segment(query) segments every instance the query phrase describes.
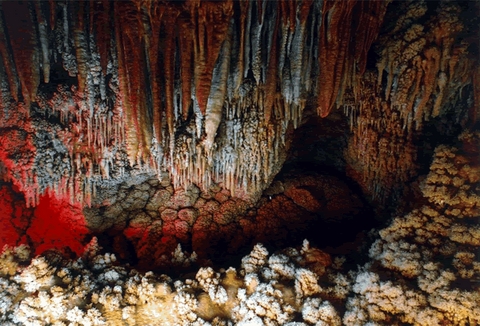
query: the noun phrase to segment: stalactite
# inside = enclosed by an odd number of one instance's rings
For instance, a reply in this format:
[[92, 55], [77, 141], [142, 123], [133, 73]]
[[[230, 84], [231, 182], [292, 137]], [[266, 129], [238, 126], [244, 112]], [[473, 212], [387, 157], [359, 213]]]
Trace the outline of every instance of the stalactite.
[[[407, 115], [411, 114], [414, 105], [416, 100], [416, 98], [420, 91], [422, 78], [423, 73], [421, 65], [421, 60], [419, 56], [415, 59], [414, 63], [414, 67], [413, 65], [412, 72], [413, 78], [409, 79], [411, 82], [415, 83], [415, 86], [412, 93], [408, 95], [408, 99], [406, 99], [406, 107], [403, 111], [402, 109], [403, 116], [407, 116]], [[407, 88], [410, 89], [410, 87]]]
[[360, 75], [363, 75], [366, 69], [368, 52], [372, 44], [379, 34], [384, 15], [385, 15], [387, 7], [389, 1], [360, 1], [357, 6], [356, 10], [358, 10], [359, 14], [358, 22], [355, 28], [353, 41], [354, 45], [352, 48], [354, 55], [357, 68]]
[[238, 59], [234, 77], [235, 79], [234, 93], [237, 94], [242, 84], [244, 79], [245, 63], [245, 55], [246, 48], [245, 50], [246, 34], [246, 21], [248, 13], [249, 2], [245, 1], [240, 1], [242, 2], [238, 2], [240, 7], [239, 20], [239, 28], [238, 26], [239, 36]]
[[472, 105], [469, 109], [469, 116], [470, 126], [473, 126], [478, 123], [480, 114], [480, 65], [478, 65], [475, 70], [474, 72], [473, 83], [473, 94], [474, 100]]
[[28, 2], [3, 2], [2, 6], [5, 22], [9, 35], [14, 36], [10, 40], [10, 45], [12, 49], [12, 54], [15, 64], [22, 91], [23, 100], [28, 108], [30, 103], [35, 100], [37, 89], [40, 82], [40, 72], [39, 53], [37, 45], [31, 12]]
[[201, 2], [197, 8], [195, 24], [198, 32], [195, 38], [196, 42], [195, 51], [195, 66], [196, 66], [194, 79], [195, 81], [195, 93], [201, 113], [204, 115], [206, 111], [207, 102], [210, 92], [211, 82], [213, 70], [219, 54], [222, 44], [225, 39], [233, 12], [233, 2], [230, 0], [225, 2], [217, 3]]
[[[206, 53], [204, 41], [206, 37], [206, 34], [204, 21], [205, 17], [199, 13], [199, 4], [193, 1], [187, 2], [191, 13], [192, 24], [195, 28], [196, 33], [194, 37], [194, 75], [193, 79], [195, 92], [196, 101], [200, 112], [203, 116], [205, 113], [210, 83], [209, 80], [205, 81], [200, 80], [202, 79], [205, 69]], [[200, 88], [203, 84], [203, 88], [208, 87], [207, 91], [201, 88]]]
[[106, 0], [96, 1], [91, 0], [90, 5], [90, 34], [94, 34], [100, 58], [100, 62], [102, 69], [103, 73], [106, 74], [108, 61], [109, 61], [111, 49], [111, 31], [112, 25], [110, 22], [110, 1]]
[[185, 15], [181, 15], [178, 19], [179, 25], [179, 44], [181, 73], [182, 105], [182, 116], [184, 120], [187, 120], [191, 104], [192, 75], [193, 71], [192, 61], [194, 32], [193, 34], [193, 26], [191, 22], [191, 18]]
[[217, 130], [222, 118], [222, 113], [226, 96], [227, 87], [227, 83], [231, 53], [231, 48], [230, 39], [228, 36], [223, 43], [218, 62], [213, 72], [212, 84], [207, 104], [205, 119], [205, 135], [206, 133], [205, 143], [207, 154], [212, 147]]
[[284, 24], [288, 25], [290, 30], [292, 31], [295, 29], [297, 12], [297, 4], [295, 0], [286, 0], [288, 1], [284, 1], [280, 2], [281, 13]]
[[[424, 111], [425, 107], [431, 96], [436, 86], [436, 80], [440, 67], [440, 51], [436, 47], [432, 47], [424, 51], [425, 59], [422, 63], [422, 68], [424, 72], [424, 79], [423, 83], [424, 87], [424, 91], [421, 100], [416, 109], [415, 120], [421, 121]], [[428, 120], [428, 114], [424, 119]]]
[[74, 2], [75, 8], [74, 12], [76, 13], [73, 35], [76, 54], [78, 87], [79, 93], [84, 93], [85, 89], [88, 71], [88, 62], [89, 58], [88, 43], [88, 37], [86, 33], [85, 18], [85, 7], [88, 2], [80, 1], [80, 2]]
[[150, 87], [152, 99], [152, 116], [154, 129], [155, 131], [154, 135], [159, 144], [162, 140], [162, 118], [163, 108], [161, 90], [161, 82], [159, 64], [160, 38], [161, 24], [163, 15], [166, 8], [156, 2], [152, 2], [147, 9], [148, 18], [148, 25], [145, 29], [145, 44], [147, 56], [147, 68], [150, 81]]
[[39, 42], [41, 47], [42, 57], [42, 65], [43, 79], [45, 83], [48, 83], [50, 78], [50, 54], [49, 43], [47, 31], [47, 23], [43, 14], [42, 9], [41, 3], [36, 1], [34, 4], [35, 8], [36, 18], [38, 24]]
[[[378, 35], [388, 1], [362, 1], [350, 0], [342, 2], [325, 0], [323, 10], [322, 26], [320, 33], [320, 52], [319, 57], [320, 73], [323, 77], [319, 81], [318, 114], [323, 117], [327, 116], [334, 106], [338, 98], [343, 98], [343, 93], [346, 87], [356, 87], [355, 79], [357, 74], [363, 75], [367, 60], [367, 55], [372, 43]], [[354, 42], [350, 40], [355, 35]]]
[[[251, 55], [250, 69], [257, 85], [264, 82], [262, 74], [262, 58], [261, 54], [262, 48], [261, 40], [262, 36], [262, 30], [265, 24], [264, 21], [264, 17], [258, 16], [256, 20], [251, 20], [250, 43], [250, 57]], [[266, 1], [257, 1], [257, 10], [259, 16], [260, 15], [264, 15], [265, 11], [264, 8], [260, 9], [258, 7], [262, 6], [266, 6]]]
[[165, 13], [163, 19], [164, 41], [162, 49], [164, 53], [164, 65], [165, 87], [166, 116], [168, 131], [171, 141], [174, 137], [174, 77], [175, 53], [176, 49], [175, 42], [175, 29], [177, 18], [179, 13], [175, 8], [169, 9]]
[[356, 0], [350, 0], [338, 2], [326, 0], [323, 7], [322, 20], [323, 21], [320, 33], [320, 49], [319, 57], [320, 73], [322, 76], [319, 81], [318, 114], [322, 117], [326, 117], [334, 106], [337, 95], [342, 87], [341, 82], [345, 69], [345, 62], [348, 51], [348, 47], [350, 40], [350, 36], [351, 28], [348, 22], [352, 22], [352, 10], [356, 3]]
[[127, 134], [127, 143], [131, 165], [140, 164], [141, 166], [141, 162], [149, 162], [148, 157], [150, 148], [152, 124], [147, 123], [148, 119], [145, 95], [145, 85], [146, 79], [144, 73], [144, 59], [142, 47], [137, 45], [142, 39], [142, 33], [139, 18], [139, 14], [135, 7], [132, 3], [124, 2], [116, 2], [114, 7], [115, 11], [115, 24], [117, 51], [119, 66], [119, 76], [121, 89], [124, 96], [122, 99], [125, 106]]
[[10, 94], [17, 103], [19, 99], [18, 96], [19, 85], [17, 73], [15, 67], [14, 62], [8, 49], [8, 42], [6, 36], [6, 31], [4, 25], [5, 25], [3, 15], [0, 15], [0, 54], [3, 60], [3, 67], [5, 71], [6, 75], [6, 80], [9, 85]]
[[290, 18], [298, 20], [297, 24], [292, 24], [295, 29], [292, 29], [293, 33], [291, 44], [290, 55], [291, 59], [290, 64], [292, 84], [292, 92], [294, 105], [298, 105], [301, 101], [301, 93], [305, 91], [305, 81], [302, 77], [302, 71], [306, 65], [304, 62], [304, 50], [306, 41], [305, 38], [305, 32], [307, 16], [309, 12], [312, 1], [303, 1], [298, 12], [298, 17], [294, 16]]
[[49, 19], [50, 25], [51, 30], [54, 30], [56, 26], [56, 1], [54, 0], [49, 0], [49, 11], [50, 15]]
[[272, 44], [269, 53], [269, 58], [267, 70], [267, 77], [265, 85], [265, 100], [263, 109], [264, 111], [264, 120], [266, 124], [270, 123], [271, 116], [276, 95], [277, 84], [278, 76], [278, 41], [277, 39], [279, 31], [280, 20], [280, 16], [278, 14], [275, 18], [275, 23], [271, 40]]

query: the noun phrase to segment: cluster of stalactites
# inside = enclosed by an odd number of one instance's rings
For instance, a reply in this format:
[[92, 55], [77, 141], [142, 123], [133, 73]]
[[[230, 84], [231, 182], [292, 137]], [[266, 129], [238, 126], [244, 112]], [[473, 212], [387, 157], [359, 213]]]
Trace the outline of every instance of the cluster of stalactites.
[[[318, 114], [326, 116], [343, 93], [365, 71], [367, 53], [380, 28], [388, 2], [380, 1], [287, 0], [205, 1], [115, 1], [102, 0], [96, 1], [2, 2], [0, 16], [0, 78], [8, 84], [7, 91], [15, 102], [23, 101], [29, 107], [33, 101], [45, 112], [60, 112], [62, 131], [55, 134], [69, 151], [70, 171], [66, 181], [77, 195], [84, 188], [92, 189], [91, 180], [111, 177], [115, 168], [124, 163], [119, 157], [126, 151], [129, 165], [136, 169], [169, 173], [175, 185], [181, 187], [193, 182], [206, 187], [212, 182], [222, 182], [227, 188], [253, 192], [264, 187], [284, 161], [286, 132], [299, 124], [306, 101], [318, 97]], [[59, 86], [55, 94], [37, 92], [42, 83]], [[77, 82], [60, 80], [62, 67]], [[53, 187], [62, 185], [55, 181]]]
[[[18, 128], [20, 135], [27, 132], [29, 144], [28, 154], [32, 157], [27, 165], [11, 153], [24, 151], [21, 137], [13, 137], [9, 143], [18, 145], [3, 144], [0, 149], [13, 158], [13, 162], [8, 164], [9, 171], [4, 172], [25, 194], [27, 206], [36, 206], [40, 195], [49, 189], [59, 196], [69, 196], [72, 202], [90, 203], [95, 191], [94, 180], [111, 177], [114, 165], [116, 170], [123, 170], [115, 164], [115, 157], [125, 145], [124, 111], [118, 90], [116, 54], [110, 51], [111, 31], [108, 25], [109, 17], [102, 13], [102, 6], [109, 6], [108, 1], [91, 3], [91, 13], [86, 15], [86, 1], [74, 2], [9, 1], [0, 3], [0, 105], [5, 114], [0, 117], [0, 129]], [[28, 179], [16, 176], [26, 168], [31, 175]], [[22, 123], [14, 122], [13, 117]]]
[[[0, 4], [0, 72], [2, 96], [13, 102], [3, 101], [2, 107], [13, 112], [18, 102], [47, 115], [59, 115], [60, 125], [56, 127], [51, 125], [45, 130], [68, 150], [69, 162], [57, 177], [42, 181], [42, 188], [67, 189], [73, 201], [90, 201], [94, 180], [110, 178], [122, 163], [121, 152], [127, 152], [129, 166], [137, 169], [169, 173], [177, 187], [193, 182], [205, 186], [212, 182], [222, 182], [230, 189], [242, 189], [246, 192], [262, 188], [281, 164], [287, 130], [298, 125], [308, 96], [315, 95], [316, 86], [314, 78], [318, 73], [318, 33], [321, 23], [321, 1], [192, 1], [177, 1], [96, 1], [4, 2]], [[34, 128], [45, 129], [45, 125], [34, 120]]]
[[[317, 51], [315, 39], [321, 22], [321, 4], [310, 1], [241, 1], [208, 2], [204, 1], [187, 1], [183, 3], [128, 2], [115, 4], [114, 9], [118, 17], [128, 17], [131, 21], [126, 25], [123, 18], [116, 23], [120, 88], [125, 100], [127, 147], [130, 164], [147, 164], [158, 172], [168, 171], [176, 188], [194, 183], [206, 188], [213, 182], [220, 182], [232, 192], [239, 188], [244, 193], [254, 193], [265, 185], [281, 165], [288, 126], [299, 124], [307, 96], [314, 94], [315, 85], [311, 81], [316, 73]], [[141, 93], [133, 85], [142, 85], [145, 92]], [[143, 48], [136, 46], [138, 38], [142, 40]], [[132, 73], [140, 79], [132, 82]]]
[[381, 95], [376, 92], [375, 83], [375, 74], [371, 72], [365, 74], [361, 88], [362, 96], [362, 102], [360, 106], [350, 105], [344, 105], [344, 111], [350, 120], [352, 135], [350, 139], [346, 153], [347, 162], [352, 169], [349, 174], [363, 186], [365, 193], [370, 194], [372, 199], [381, 204], [385, 204], [387, 199], [414, 175], [417, 167], [416, 163], [417, 153], [413, 143], [414, 133], [406, 128], [405, 124], [411, 125], [412, 121], [404, 121], [402, 114], [402, 108], [381, 100]]
[[[414, 137], [422, 128], [425, 122], [433, 118], [448, 114], [452, 117], [452, 123], [462, 124], [467, 119], [471, 125], [475, 123], [478, 110], [478, 80], [478, 63], [468, 51], [469, 44], [466, 40], [475, 37], [463, 19], [462, 9], [458, 3], [450, 2], [438, 2], [435, 13], [424, 1], [396, 2], [397, 20], [390, 20], [377, 43], [377, 48], [380, 58], [377, 64], [378, 72], [371, 71], [363, 76], [356, 89], [349, 89], [348, 94], [343, 98], [345, 114], [349, 117], [352, 136], [347, 153], [347, 159], [355, 171], [361, 175], [359, 181], [373, 197], [381, 201], [389, 197], [396, 186], [404, 184], [416, 170], [416, 149], [413, 142]], [[469, 98], [470, 94], [463, 89], [473, 83], [475, 101]]]
[[337, 104], [342, 106], [346, 89], [353, 89], [356, 101], [360, 101], [357, 84], [366, 70], [367, 62], [367, 55], [372, 44], [378, 36], [389, 1], [359, 1], [353, 0], [339, 1], [329, 0], [324, 3], [322, 14], [323, 23], [321, 29], [319, 39], [319, 65], [320, 75], [318, 88], [319, 92], [317, 106], [318, 115], [325, 118]]
[[[246, 110], [247, 97], [253, 97], [255, 109], [259, 111], [258, 124], [283, 123], [299, 106], [303, 107], [307, 94], [313, 94], [313, 86], [310, 81], [315, 73], [317, 55], [314, 40], [320, 25], [320, 7], [311, 1], [284, 1], [280, 2], [262, 1], [226, 1], [218, 2], [194, 1], [163, 3], [138, 2], [117, 2], [114, 7], [118, 20], [116, 24], [119, 74], [121, 90], [125, 97], [128, 149], [131, 163], [148, 162], [152, 156], [159, 169], [166, 165], [174, 168], [175, 153], [181, 140], [179, 128], [196, 122], [187, 147], [194, 149], [189, 153], [199, 162], [216, 160], [211, 156], [216, 142], [218, 127], [225, 121], [227, 107], [240, 112]], [[142, 46], [138, 47], [138, 40], [142, 40]], [[131, 19], [127, 25], [124, 17]], [[140, 92], [135, 85], [142, 85]]]
[[[473, 4], [467, 10], [457, 3], [447, 2], [439, 2], [434, 16], [429, 10], [425, 1], [407, 3], [400, 7], [404, 19], [400, 19], [379, 39], [379, 43], [382, 48], [380, 52], [380, 59], [377, 65], [378, 71], [378, 78], [377, 85], [382, 85], [384, 99], [393, 105], [401, 107], [401, 114], [407, 125], [409, 121], [413, 121], [415, 129], [421, 129], [423, 122], [447, 113], [453, 106], [460, 105], [465, 95], [463, 89], [474, 82], [474, 72], [478, 64], [478, 60], [473, 53], [468, 53], [473, 43], [478, 43], [478, 25], [473, 32], [465, 11], [479, 8]], [[386, 85], [381, 84], [386, 74]], [[427, 19], [426, 23], [421, 21]]]

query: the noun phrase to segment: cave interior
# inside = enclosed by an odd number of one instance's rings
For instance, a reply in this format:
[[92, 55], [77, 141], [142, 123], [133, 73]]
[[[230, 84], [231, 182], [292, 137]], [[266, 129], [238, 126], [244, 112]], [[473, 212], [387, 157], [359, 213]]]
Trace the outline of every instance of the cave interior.
[[[0, 248], [28, 245], [34, 254], [73, 260], [83, 256], [92, 241], [117, 258], [119, 264], [145, 272], [187, 274], [201, 267], [227, 268], [236, 265], [260, 242], [271, 252], [301, 246], [304, 239], [330, 257], [344, 256], [346, 272], [371, 261], [374, 244], [391, 229], [395, 219], [438, 203], [440, 215], [453, 214], [467, 230], [479, 229], [480, 213], [478, 178], [480, 167], [478, 143], [480, 104], [479, 23], [480, 9], [479, 1], [244, 0], [120, 1], [1, 1], [0, 9]], [[450, 186], [431, 186], [441, 148], [458, 148], [457, 156], [442, 176], [459, 175]], [[176, 249], [197, 255], [194, 265], [172, 264]], [[430, 195], [441, 190], [445, 197], [468, 193], [468, 205]], [[461, 247], [480, 261], [480, 240]], [[462, 189], [461, 177], [468, 179], [472, 187]], [[438, 261], [455, 254], [442, 254]]]

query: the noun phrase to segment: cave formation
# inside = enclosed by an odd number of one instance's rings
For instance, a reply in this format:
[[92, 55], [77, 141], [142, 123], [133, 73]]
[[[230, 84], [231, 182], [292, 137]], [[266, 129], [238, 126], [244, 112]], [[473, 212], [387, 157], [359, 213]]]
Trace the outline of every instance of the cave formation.
[[[221, 326], [255, 317], [269, 324], [261, 311], [244, 315], [232, 305], [252, 302], [256, 292], [285, 305], [273, 325], [296, 321], [357, 325], [370, 321], [389, 325], [480, 324], [478, 286], [480, 278], [480, 139], [478, 119], [480, 112], [479, 20], [480, 6], [477, 1], [246, 0], [120, 1], [49, 1], [1, 1], [0, 6], [0, 244], [0, 321], [22, 323], [36, 304], [28, 301], [31, 292], [39, 301], [45, 293], [77, 292], [78, 284], [68, 276], [89, 273], [104, 287], [100, 296], [73, 309], [74, 294], [60, 306], [73, 310], [52, 313], [49, 320], [109, 320], [115, 310], [123, 311], [123, 321], [149, 319], [148, 304], [133, 309], [127, 292], [153, 282], [153, 275], [124, 270], [133, 267], [141, 272], [168, 272], [181, 278], [180, 285], [161, 285], [175, 290], [154, 304], [158, 309], [174, 295], [176, 300], [185, 293], [199, 293], [197, 303], [190, 308], [191, 299], [177, 302], [179, 324], [193, 325], [205, 320]], [[219, 297], [219, 281], [227, 290], [246, 291], [237, 303]], [[271, 280], [282, 283], [282, 299], [265, 287]], [[241, 270], [214, 273], [210, 268], [237, 266], [241, 258]], [[195, 281], [183, 283], [182, 275], [200, 268]], [[33, 283], [28, 273], [44, 269]], [[53, 272], [58, 286], [44, 280]], [[47, 308], [42, 307], [38, 319], [45, 321]], [[296, 301], [288, 301], [288, 291], [296, 292]], [[126, 296], [118, 300], [117, 286]], [[254, 292], [252, 278], [260, 284]]]
[[0, 3], [0, 127], [1, 217], [0, 246], [29, 244], [37, 255], [55, 248], [72, 259], [81, 253], [94, 235], [121, 259], [146, 269], [164, 267], [162, 258], [180, 245], [206, 260], [246, 253], [257, 242], [279, 249], [307, 238], [331, 253], [355, 251], [366, 231], [389, 221], [394, 214], [403, 214], [420, 202], [419, 177], [427, 173], [436, 145], [454, 143], [461, 131], [477, 131], [480, 106], [480, 68], [478, 60], [478, 2], [316, 0], [174, 1], [99, 1], [5, 1]]

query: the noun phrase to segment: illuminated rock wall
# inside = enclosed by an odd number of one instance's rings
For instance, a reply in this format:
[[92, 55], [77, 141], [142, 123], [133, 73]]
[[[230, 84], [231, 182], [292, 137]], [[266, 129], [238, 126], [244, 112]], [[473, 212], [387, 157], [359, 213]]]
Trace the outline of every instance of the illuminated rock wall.
[[[46, 188], [52, 188], [74, 201], [90, 204], [96, 185], [105, 179], [122, 177], [131, 170], [170, 176], [175, 187], [185, 187], [193, 182], [206, 190], [211, 183], [219, 183], [239, 196], [254, 198], [265, 188], [283, 164], [291, 131], [299, 125], [306, 102], [318, 98], [320, 114], [326, 117], [345, 82], [343, 76], [359, 66], [363, 72], [366, 62], [366, 53], [377, 35], [387, 3], [351, 1], [344, 5], [331, 1], [227, 1], [219, 2], [197, 1], [173, 2], [125, 1], [74, 2], [51, 1], [47, 2], [2, 2], [1, 29], [1, 52], [3, 64], [0, 70], [2, 105], [5, 115], [1, 120], [2, 128], [19, 124], [8, 116], [25, 121], [30, 146], [28, 163], [15, 161], [7, 166], [8, 175], [27, 195], [27, 203], [34, 206]], [[35, 153], [34, 148], [55, 147], [52, 153]], [[10, 146], [3, 146], [7, 162], [12, 155]], [[362, 35], [349, 47], [349, 34]], [[20, 175], [22, 169], [30, 170], [29, 175]], [[325, 24], [327, 14], [333, 18]]]

